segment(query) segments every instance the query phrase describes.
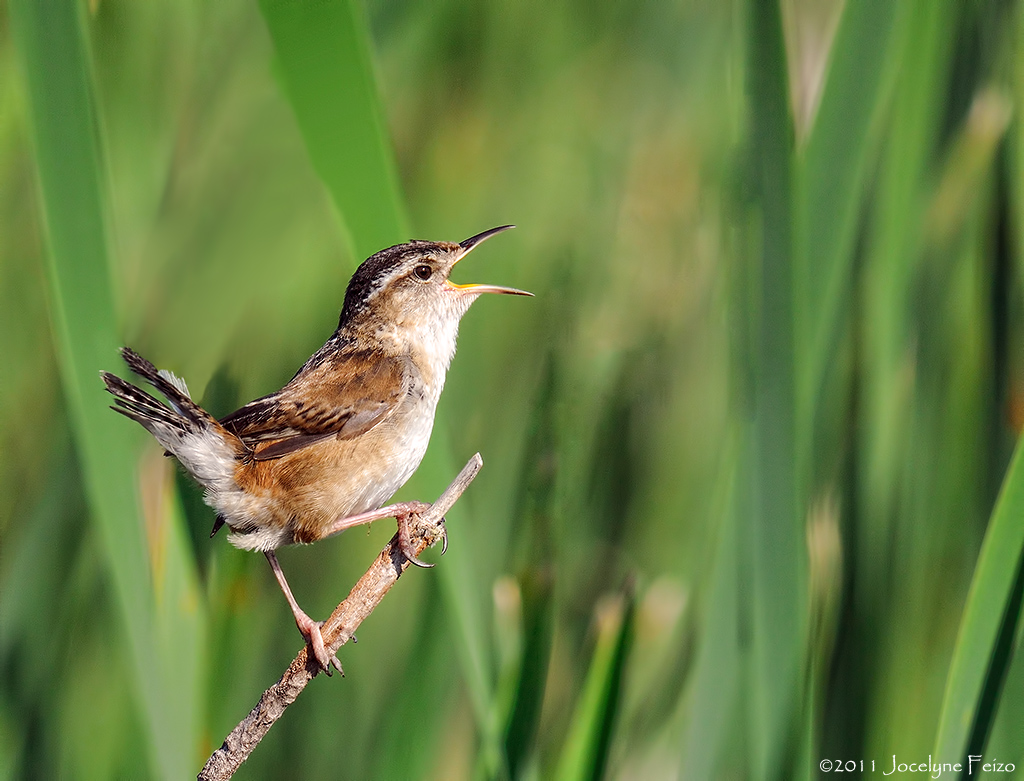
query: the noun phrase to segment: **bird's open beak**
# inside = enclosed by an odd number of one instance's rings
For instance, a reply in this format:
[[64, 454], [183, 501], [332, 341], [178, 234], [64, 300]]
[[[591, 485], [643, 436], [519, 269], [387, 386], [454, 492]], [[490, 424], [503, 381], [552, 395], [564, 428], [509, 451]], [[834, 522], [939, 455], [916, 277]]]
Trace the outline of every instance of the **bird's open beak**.
[[[458, 285], [448, 281], [447, 285], [456, 290], [468, 293], [479, 294], [490, 293], [530, 296], [534, 294], [518, 289], [493, 285], [475, 284]], [[458, 243], [462, 250], [457, 261], [461, 261], [473, 249], [481, 243], [494, 235], [515, 227], [514, 225], [506, 225], [490, 229]]]
[[460, 260], [474, 248], [488, 238], [515, 227], [514, 225], [505, 225], [490, 229], [460, 242], [460, 246], [463, 251], [460, 256]]

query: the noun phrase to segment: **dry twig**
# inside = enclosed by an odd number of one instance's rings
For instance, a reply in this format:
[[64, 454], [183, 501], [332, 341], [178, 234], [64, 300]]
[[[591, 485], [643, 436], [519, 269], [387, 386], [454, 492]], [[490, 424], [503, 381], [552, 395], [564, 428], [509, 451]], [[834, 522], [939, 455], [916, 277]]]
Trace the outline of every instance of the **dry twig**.
[[[223, 781], [231, 777], [320, 669], [316, 661], [307, 659], [307, 650], [304, 646], [277, 683], [266, 690], [254, 708], [229, 734], [220, 748], [213, 753], [198, 776], [199, 781]], [[321, 629], [330, 656], [351, 638], [361, 623], [372, 612], [410, 564], [400, 550], [397, 533], [353, 588], [348, 596], [333, 612]], [[457, 477], [433, 505], [421, 515], [412, 534], [416, 555], [438, 540], [443, 533], [443, 517], [472, 481], [482, 466], [482, 457], [477, 453], [469, 461]]]

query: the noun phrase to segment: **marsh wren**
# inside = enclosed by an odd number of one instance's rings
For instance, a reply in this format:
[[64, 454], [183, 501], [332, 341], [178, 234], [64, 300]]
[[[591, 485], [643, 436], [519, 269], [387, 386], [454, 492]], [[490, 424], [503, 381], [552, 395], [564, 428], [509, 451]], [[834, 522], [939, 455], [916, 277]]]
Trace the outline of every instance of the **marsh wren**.
[[488, 230], [459, 243], [415, 241], [390, 247], [371, 256], [359, 266], [348, 285], [337, 330], [281, 390], [251, 402], [218, 421], [193, 401], [183, 380], [159, 369], [126, 347], [121, 352], [131, 370], [145, 379], [167, 399], [168, 405], [109, 372], [100, 373], [107, 388], [117, 399], [112, 409], [142, 424], [205, 490], [205, 500], [217, 513], [211, 537], [225, 524], [235, 547], [263, 551], [292, 610], [297, 625], [322, 669], [329, 673], [331, 663], [341, 670], [338, 660], [326, 652], [319, 625], [297, 605], [274, 551], [284, 545], [314, 542], [351, 527], [386, 517], [396, 517], [402, 553], [414, 564], [428, 567], [416, 558], [410, 535], [411, 518], [426, 506], [415, 502], [382, 506], [415, 472], [427, 449], [439, 397], [455, 351], [459, 320], [482, 293], [532, 295], [522, 290], [488, 285], [456, 285], [448, 280], [454, 266], [485, 239], [515, 226], [507, 225]]

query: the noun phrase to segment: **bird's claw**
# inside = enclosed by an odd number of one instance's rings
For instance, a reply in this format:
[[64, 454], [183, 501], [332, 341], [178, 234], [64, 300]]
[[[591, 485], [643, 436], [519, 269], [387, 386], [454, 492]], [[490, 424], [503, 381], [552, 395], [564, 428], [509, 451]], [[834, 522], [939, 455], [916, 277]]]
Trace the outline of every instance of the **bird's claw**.
[[421, 568], [431, 568], [435, 566], [435, 564], [422, 561], [417, 557], [414, 549], [411, 545], [407, 547], [403, 545], [402, 548], [402, 553], [409, 562], [414, 565]]
[[316, 660], [321, 670], [326, 673], [328, 677], [332, 676], [332, 665], [344, 677], [344, 671], [340, 662], [336, 655], [329, 655], [323, 640], [321, 629], [323, 622], [311, 622], [308, 628], [307, 639], [311, 653]]

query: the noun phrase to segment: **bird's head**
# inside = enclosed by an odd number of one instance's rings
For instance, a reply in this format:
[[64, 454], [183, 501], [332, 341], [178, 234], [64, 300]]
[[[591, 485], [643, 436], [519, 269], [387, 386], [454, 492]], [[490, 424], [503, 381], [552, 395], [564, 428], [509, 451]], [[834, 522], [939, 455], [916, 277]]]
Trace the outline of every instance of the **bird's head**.
[[483, 241], [514, 226], [507, 225], [485, 231], [459, 243], [414, 240], [379, 251], [361, 264], [349, 282], [338, 329], [352, 336], [363, 336], [391, 341], [413, 353], [426, 340], [437, 340], [445, 351], [450, 341], [452, 354], [459, 321], [479, 295], [490, 293], [531, 296], [528, 292], [512, 288], [483, 284], [454, 284], [449, 278], [454, 266]]

